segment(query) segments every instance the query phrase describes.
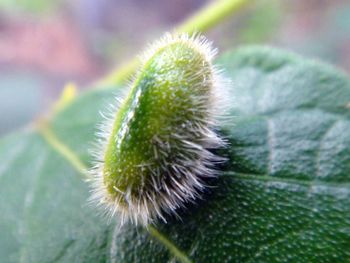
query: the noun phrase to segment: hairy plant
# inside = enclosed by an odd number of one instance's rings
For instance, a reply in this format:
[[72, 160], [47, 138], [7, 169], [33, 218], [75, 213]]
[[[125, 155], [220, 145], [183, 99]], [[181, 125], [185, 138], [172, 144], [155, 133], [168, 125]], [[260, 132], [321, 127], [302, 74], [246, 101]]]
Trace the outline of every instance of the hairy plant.
[[[0, 140], [0, 262], [183, 262], [350, 262], [350, 81], [348, 76], [336, 68], [283, 51], [265, 47], [246, 47], [227, 51], [215, 59], [211, 45], [202, 37], [177, 33], [166, 37], [152, 47], [143, 57], [141, 65], [135, 60], [122, 70], [112, 74], [89, 90], [74, 98], [74, 86], [68, 85], [52, 112], [26, 128]], [[207, 29], [247, 0], [218, 0], [176, 30], [189, 33]], [[110, 104], [110, 108], [100, 129], [95, 158], [88, 153], [89, 145], [96, 141], [95, 130], [101, 119], [100, 111]], [[111, 220], [107, 220], [99, 215], [95, 206], [86, 205], [89, 197], [103, 207]], [[135, 75], [129, 86], [122, 81], [131, 73]], [[86, 179], [93, 185], [94, 193], [91, 197]], [[230, 84], [223, 80], [222, 75], [230, 79]], [[209, 180], [214, 187], [207, 191]], [[123, 99], [116, 104], [115, 96]], [[92, 174], [86, 172], [95, 165]], [[215, 166], [225, 158], [223, 165]]]
[[187, 34], [167, 34], [161, 40], [152, 45], [142, 58], [141, 67], [130, 87], [129, 93], [116, 109], [112, 108], [105, 122], [100, 127], [98, 145], [103, 147], [94, 154], [98, 162], [93, 170], [94, 194], [92, 200], [106, 207], [108, 213], [113, 216], [118, 211], [122, 223], [130, 218], [134, 223], [140, 222], [146, 226], [158, 217], [166, 222], [163, 212], [173, 214], [187, 202], [192, 201], [199, 197], [199, 193], [205, 186], [205, 179], [216, 175], [215, 164], [223, 160], [208, 150], [223, 147], [225, 143], [214, 131], [214, 127], [218, 125], [218, 121], [225, 111], [223, 100], [219, 98], [225, 91], [227, 84], [212, 63], [216, 51], [204, 37], [199, 35], [188, 36]]

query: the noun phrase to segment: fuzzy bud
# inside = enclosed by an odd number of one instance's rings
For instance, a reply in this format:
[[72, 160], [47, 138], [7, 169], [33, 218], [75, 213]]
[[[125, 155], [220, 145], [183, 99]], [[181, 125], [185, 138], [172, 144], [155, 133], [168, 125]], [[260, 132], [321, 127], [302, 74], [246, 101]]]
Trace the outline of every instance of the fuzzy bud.
[[223, 160], [208, 150], [225, 146], [225, 142], [213, 131], [222, 108], [217, 95], [221, 94], [225, 87], [218, 72], [212, 64], [215, 53], [206, 39], [200, 36], [190, 37], [186, 34], [174, 35], [169, 34], [150, 48], [142, 58], [142, 66], [131, 86], [128, 94], [103, 129], [101, 133], [104, 141], [102, 148], [96, 155], [98, 157], [97, 164], [93, 171], [94, 183], [93, 199], [107, 208], [109, 215], [119, 214], [122, 222], [130, 221], [144, 225], [155, 222], [158, 217], [166, 222], [164, 214], [174, 214], [178, 208], [198, 198], [205, 185], [206, 178], [216, 176], [215, 164]]

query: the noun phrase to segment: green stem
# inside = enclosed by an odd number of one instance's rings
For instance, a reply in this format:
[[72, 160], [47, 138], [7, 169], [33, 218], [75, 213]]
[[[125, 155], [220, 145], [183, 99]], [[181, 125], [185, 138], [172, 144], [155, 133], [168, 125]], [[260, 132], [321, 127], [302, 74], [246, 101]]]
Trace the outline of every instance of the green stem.
[[243, 7], [249, 2], [253, 2], [254, 1], [242, 0], [222, 0], [218, 1], [214, 1], [209, 4], [189, 18], [183, 24], [179, 25], [176, 29], [177, 32], [186, 32], [190, 34], [196, 32], [204, 32], [208, 30], [216, 25], [224, 19], [231, 15], [232, 15]]
[[[179, 32], [180, 33], [185, 32], [190, 34], [196, 32], [204, 32], [210, 29], [229, 16], [232, 15], [243, 7], [248, 3], [254, 1], [250, 0], [218, 0], [212, 2], [187, 19], [186, 21], [175, 28], [175, 32]], [[127, 78], [135, 72], [139, 63], [137, 58], [135, 58], [123, 66], [119, 69], [111, 73], [104, 78], [101, 82], [102, 86], [112, 86], [123, 83]]]

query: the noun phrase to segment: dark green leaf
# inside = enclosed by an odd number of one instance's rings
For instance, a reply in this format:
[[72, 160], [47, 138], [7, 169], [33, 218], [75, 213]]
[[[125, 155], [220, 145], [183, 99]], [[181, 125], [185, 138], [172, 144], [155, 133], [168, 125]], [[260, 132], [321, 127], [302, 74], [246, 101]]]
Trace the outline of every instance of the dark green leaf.
[[[216, 185], [202, 197], [204, 199], [180, 212], [182, 220], [170, 218], [168, 224], [160, 224], [147, 230], [128, 226], [119, 229], [98, 215], [95, 208], [87, 205], [88, 189], [83, 177], [65, 157], [37, 131], [26, 132], [9, 137], [0, 143], [0, 234], [0, 255], [3, 262], [168, 262], [174, 259], [180, 262], [188, 260], [195, 262], [350, 262], [350, 82], [347, 77], [330, 67], [305, 60], [290, 54], [265, 48], [247, 48], [224, 55], [219, 61], [233, 81], [231, 92], [233, 107], [231, 121], [222, 127], [220, 132], [227, 136], [231, 147], [221, 152], [229, 158], [220, 177], [210, 184]], [[50, 125], [59, 140], [73, 151], [87, 167], [91, 165], [88, 151], [94, 138], [95, 125], [101, 120], [98, 112], [114, 101], [114, 90], [95, 90], [84, 95], [55, 117]]]

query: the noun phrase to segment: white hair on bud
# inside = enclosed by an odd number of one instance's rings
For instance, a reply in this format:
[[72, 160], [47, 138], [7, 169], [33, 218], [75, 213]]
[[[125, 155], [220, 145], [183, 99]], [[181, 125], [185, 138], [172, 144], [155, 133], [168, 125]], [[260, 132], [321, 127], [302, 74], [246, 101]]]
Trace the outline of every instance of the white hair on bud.
[[[107, 144], [112, 132], [116, 112], [122, 101], [118, 100], [115, 104], [109, 106], [109, 111], [100, 114], [104, 120], [98, 127], [97, 138], [93, 155], [95, 160], [95, 164], [91, 171], [92, 176], [90, 180], [92, 188], [92, 194], [90, 201], [102, 207], [105, 214], [111, 218], [117, 214], [121, 225], [129, 221], [135, 224], [141, 224], [145, 226], [154, 223], [159, 219], [166, 222], [166, 214], [177, 215], [177, 209], [183, 207], [189, 202], [195, 202], [206, 187], [206, 179], [218, 176], [218, 172], [214, 167], [225, 159], [216, 155], [209, 150], [226, 147], [226, 143], [214, 130], [227, 115], [228, 104], [226, 91], [230, 84], [220, 71], [212, 63], [217, 51], [205, 37], [198, 34], [191, 35], [185, 34], [167, 34], [153, 45], [141, 56], [141, 66], [152, 58], [157, 51], [173, 43], [184, 43], [201, 54], [206, 62], [202, 67], [209, 67], [212, 78], [207, 80], [211, 82], [211, 88], [209, 93], [202, 96], [195, 95], [192, 99], [196, 104], [193, 111], [197, 110], [205, 113], [206, 118], [185, 120], [181, 127], [168, 131], [168, 138], [154, 136], [154, 156], [161, 164], [156, 168], [150, 163], [142, 163], [134, 167], [136, 171], [143, 171], [148, 169], [152, 174], [150, 182], [142, 177], [142, 183], [138, 186], [138, 194], [133, 196], [131, 192], [132, 186], [123, 191], [115, 185], [114, 190], [120, 194], [112, 197], [105, 186], [103, 172], [105, 155]], [[165, 157], [172, 151], [179, 151], [178, 157], [170, 162]], [[124, 133], [128, 133], [128, 122], [125, 122]], [[197, 74], [203, 74], [202, 72], [198, 72], [188, 78], [195, 78]], [[170, 144], [170, 138], [177, 143]], [[129, 118], [134, 118], [131, 112]], [[202, 82], [195, 85], [202, 85]], [[187, 133], [183, 131], [192, 131]]]

